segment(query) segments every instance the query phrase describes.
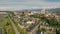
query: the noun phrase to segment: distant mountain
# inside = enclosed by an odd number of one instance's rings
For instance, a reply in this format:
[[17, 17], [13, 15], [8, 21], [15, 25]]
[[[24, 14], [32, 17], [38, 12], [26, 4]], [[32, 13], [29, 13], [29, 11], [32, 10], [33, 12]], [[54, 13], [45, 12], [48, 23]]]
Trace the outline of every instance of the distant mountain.
[[29, 12], [38, 11], [38, 12], [42, 10], [43, 9], [24, 9], [22, 10], [18, 10], [21, 12], [25, 12], [23, 11], [28, 10]]
[[50, 12], [60, 12], [60, 8], [53, 8], [51, 9], [46, 9]]
[[[47, 11], [52, 12], [60, 12], [60, 8], [49, 8], [51, 9], [46, 9]], [[38, 12], [42, 10], [43, 9], [30, 9], [30, 11], [38, 11]]]
[[30, 11], [41, 11], [43, 9], [30, 9]]

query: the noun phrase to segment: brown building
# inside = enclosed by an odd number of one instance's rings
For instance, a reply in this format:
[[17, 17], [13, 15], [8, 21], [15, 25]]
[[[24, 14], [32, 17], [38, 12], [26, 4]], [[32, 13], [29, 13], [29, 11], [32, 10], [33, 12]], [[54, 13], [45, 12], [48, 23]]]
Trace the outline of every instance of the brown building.
[[27, 17], [30, 12], [27, 10], [25, 10], [24, 13], [25, 17], [26, 15]]

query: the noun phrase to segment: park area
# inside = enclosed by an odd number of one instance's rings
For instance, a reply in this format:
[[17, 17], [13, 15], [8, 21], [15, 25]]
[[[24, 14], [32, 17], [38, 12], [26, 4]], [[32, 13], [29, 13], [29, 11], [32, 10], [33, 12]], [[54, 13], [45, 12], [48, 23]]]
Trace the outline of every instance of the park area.
[[0, 33], [5, 34], [15, 34], [14, 30], [10, 22], [9, 23], [8, 15], [6, 14], [0, 14], [0, 28], [2, 28], [2, 32]]

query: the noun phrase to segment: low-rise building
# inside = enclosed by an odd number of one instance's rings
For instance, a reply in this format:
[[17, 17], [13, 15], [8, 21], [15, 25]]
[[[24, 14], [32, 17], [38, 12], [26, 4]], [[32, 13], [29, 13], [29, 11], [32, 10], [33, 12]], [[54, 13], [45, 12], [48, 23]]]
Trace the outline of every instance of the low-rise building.
[[27, 17], [30, 12], [27, 10], [25, 10], [24, 13], [25, 17], [26, 15]]
[[25, 23], [29, 24], [36, 23], [33, 21], [28, 21]]
[[6, 12], [0, 12], [0, 14], [4, 14], [4, 15], [8, 13]]

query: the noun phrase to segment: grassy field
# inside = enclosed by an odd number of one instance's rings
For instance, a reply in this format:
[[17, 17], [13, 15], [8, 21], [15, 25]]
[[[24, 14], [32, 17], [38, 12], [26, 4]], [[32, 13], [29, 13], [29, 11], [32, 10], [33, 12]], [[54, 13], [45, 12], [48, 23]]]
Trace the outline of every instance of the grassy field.
[[17, 28], [20, 33], [21, 34], [27, 34], [29, 33], [25, 30], [27, 29], [24, 29], [20, 28], [17, 24], [16, 26]]
[[[12, 26], [11, 27], [11, 23], [10, 25], [6, 27], [7, 22], [9, 22], [9, 20], [7, 16], [8, 15], [0, 15], [0, 27], [2, 27], [4, 31], [4, 26], [6, 31], [8, 27], [9, 29], [8, 34], [15, 34], [15, 33]], [[5, 34], [5, 30], [3, 33]]]
[[8, 20], [9, 19], [5, 17], [8, 15], [0, 15], [0, 27], [4, 27], [6, 24]]

